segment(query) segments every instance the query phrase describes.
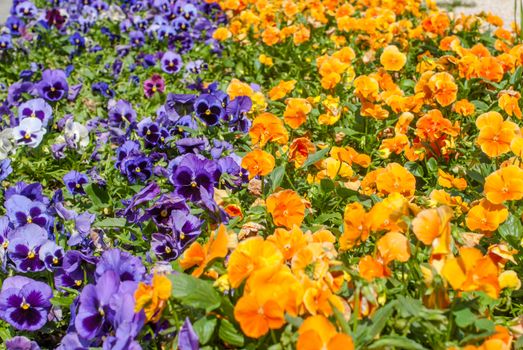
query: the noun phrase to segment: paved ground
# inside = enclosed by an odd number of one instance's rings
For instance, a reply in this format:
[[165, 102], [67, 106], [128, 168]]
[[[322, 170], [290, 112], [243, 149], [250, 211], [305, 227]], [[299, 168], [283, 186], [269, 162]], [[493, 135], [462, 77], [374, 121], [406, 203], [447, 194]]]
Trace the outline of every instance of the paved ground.
[[0, 23], [3, 23], [8, 16], [11, 6], [12, 1], [10, 0], [0, 0]]
[[[482, 11], [489, 12], [501, 17], [503, 20], [506, 28], [510, 28], [511, 24], [514, 20], [514, 0], [460, 0], [462, 5], [454, 8], [454, 12], [457, 14], [465, 13], [463, 14], [474, 14]], [[439, 0], [438, 3], [442, 4], [447, 3], [456, 3], [456, 0]], [[519, 5], [519, 0], [518, 0], [518, 7]], [[519, 18], [517, 20], [519, 23]], [[518, 13], [519, 16], [519, 10]]]

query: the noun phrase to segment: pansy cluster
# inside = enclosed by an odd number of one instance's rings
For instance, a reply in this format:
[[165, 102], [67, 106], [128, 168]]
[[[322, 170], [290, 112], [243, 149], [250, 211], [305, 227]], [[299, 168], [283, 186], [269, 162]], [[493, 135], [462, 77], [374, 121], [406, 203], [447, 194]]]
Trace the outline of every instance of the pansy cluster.
[[520, 349], [523, 343], [523, 304], [521, 290], [523, 230], [523, 147], [521, 102], [523, 51], [521, 28], [514, 24], [509, 31], [495, 15], [457, 16], [439, 9], [433, 1], [407, 0], [304, 1], [300, 0], [80, 0], [16, 0], [0, 35], [0, 204], [0, 349], [250, 349], [467, 349]]

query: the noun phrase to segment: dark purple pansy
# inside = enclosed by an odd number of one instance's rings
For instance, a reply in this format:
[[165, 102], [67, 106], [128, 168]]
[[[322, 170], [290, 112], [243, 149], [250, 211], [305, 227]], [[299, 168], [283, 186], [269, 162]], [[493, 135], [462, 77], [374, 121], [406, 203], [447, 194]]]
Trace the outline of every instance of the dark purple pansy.
[[184, 322], [179, 332], [178, 339], [178, 350], [199, 350], [199, 339], [196, 333], [193, 328], [191, 323], [188, 317], [187, 317]]
[[84, 271], [80, 267], [75, 270], [69, 271], [69, 272], [63, 269], [58, 269], [54, 275], [54, 279], [55, 287], [59, 289], [64, 287], [67, 288], [80, 289], [84, 281]]
[[144, 93], [147, 98], [151, 98], [155, 93], [163, 93], [165, 89], [165, 84], [164, 80], [161, 75], [157, 74], [153, 74], [150, 78], [145, 81], [144, 82], [143, 86], [144, 90]]
[[27, 93], [33, 90], [34, 84], [31, 82], [17, 82], [12, 84], [11, 84], [8, 89], [8, 95], [7, 100], [9, 104], [9, 105], [13, 105], [15, 106], [19, 105], [20, 102], [22, 98], [22, 93]]
[[240, 187], [244, 183], [248, 183], [248, 173], [245, 169], [241, 168], [241, 158], [234, 154], [221, 158], [218, 161], [222, 174], [221, 180], [221, 184], [233, 189]]
[[220, 100], [213, 95], [209, 94], [201, 94], [196, 100], [194, 104], [194, 108], [197, 116], [199, 118], [209, 126], [213, 126], [218, 124], [220, 120], [224, 117], [225, 111]]
[[213, 146], [210, 151], [210, 153], [213, 159], [219, 159], [225, 151], [230, 151], [233, 149], [232, 145], [228, 142], [215, 139], [214, 141], [213, 139]]
[[39, 93], [41, 97], [49, 101], [58, 101], [67, 96], [69, 88], [65, 72], [62, 70], [57, 69], [55, 70], [47, 69], [42, 73], [42, 77], [41, 81], [37, 84], [37, 88]]
[[41, 202], [33, 200], [21, 195], [16, 194], [9, 197], [5, 203], [7, 214], [12, 224], [16, 227], [28, 224], [34, 224], [47, 229], [50, 219], [46, 213], [47, 209], [46, 205]]
[[200, 235], [201, 231], [202, 221], [195, 216], [190, 214], [186, 214], [180, 211], [176, 211], [171, 213], [170, 220], [170, 224], [175, 241], [181, 252]]
[[55, 242], [51, 241], [46, 241], [40, 248], [39, 253], [39, 257], [41, 261], [43, 261], [45, 266], [47, 270], [52, 271], [57, 269], [62, 266], [62, 263], [64, 255], [64, 251], [62, 247], [58, 246]]
[[190, 114], [193, 112], [194, 108], [195, 95], [189, 94], [176, 94], [168, 93], [165, 104], [165, 110], [170, 118], [173, 118], [174, 121], [178, 120], [179, 118]]
[[43, 188], [41, 184], [37, 182], [36, 183], [28, 184], [22, 181], [18, 181], [15, 185], [10, 187], [6, 190], [4, 195], [6, 200], [12, 196], [18, 194], [26, 197], [33, 201], [38, 201], [48, 205], [49, 199], [43, 195]]
[[140, 149], [140, 145], [138, 142], [129, 140], [122, 144], [116, 151], [116, 158], [115, 167], [120, 168], [123, 172], [124, 170], [120, 167], [122, 163], [127, 157], [136, 156], [140, 155], [141, 153]]
[[47, 232], [39, 226], [33, 224], [29, 224], [18, 228], [11, 232], [10, 237], [10, 242], [8, 248], [8, 253], [9, 257], [14, 263], [18, 271], [23, 272], [33, 272], [42, 271], [45, 267], [44, 263], [40, 258], [39, 252], [42, 246], [48, 241], [47, 236]]
[[165, 228], [169, 227], [169, 219], [173, 211], [179, 211], [185, 214], [189, 214], [189, 209], [184, 198], [176, 196], [174, 193], [169, 193], [161, 196], [159, 200], [155, 202], [153, 206], [149, 208], [146, 212], [148, 216], [155, 222], [157, 226], [161, 228]]
[[152, 236], [151, 245], [151, 249], [154, 254], [159, 260], [168, 261], [172, 261], [177, 259], [181, 252], [180, 253], [179, 247], [176, 243], [173, 236], [159, 233], [154, 233]]
[[145, 141], [146, 147], [154, 147], [160, 140], [161, 135], [160, 133], [160, 129], [159, 125], [151, 120], [151, 118], [146, 118], [138, 123], [137, 127], [138, 133]]
[[104, 273], [98, 280], [97, 285], [89, 284], [84, 287], [80, 296], [80, 305], [75, 320], [75, 326], [76, 330], [80, 336], [86, 339], [92, 339], [98, 336], [102, 330], [108, 319], [112, 318], [114, 312], [109, 306], [112, 296], [117, 293], [120, 282], [117, 274], [114, 271], [110, 270]]
[[85, 45], [85, 40], [83, 36], [78, 32], [75, 32], [74, 34], [69, 37], [69, 42], [73, 45], [79, 47], [84, 47]]
[[190, 154], [181, 156], [177, 166], [170, 178], [171, 183], [174, 185], [176, 194], [192, 201], [199, 201], [201, 198], [200, 188], [203, 187], [210, 193], [214, 193], [214, 187], [220, 175], [220, 170], [215, 161], [209, 160], [201, 156]]
[[110, 108], [108, 113], [109, 121], [109, 125], [116, 127], [120, 127], [125, 124], [130, 124], [136, 121], [137, 114], [130, 103], [124, 100], [119, 100], [115, 105]]
[[109, 87], [109, 85], [105, 82], [98, 82], [92, 84], [91, 87], [93, 93], [101, 95], [107, 98], [111, 98], [115, 96], [115, 91]]
[[35, 331], [43, 327], [47, 321], [47, 317], [51, 306], [50, 300], [53, 295], [52, 290], [47, 284], [21, 276], [13, 276], [4, 280], [0, 294], [0, 317], [15, 328], [24, 331]]
[[123, 174], [127, 176], [129, 182], [132, 183], [140, 182], [144, 182], [151, 177], [152, 173], [152, 164], [150, 158], [146, 156], [132, 156], [124, 159], [120, 167], [123, 169]]
[[122, 281], [141, 281], [146, 271], [144, 266], [140, 258], [134, 256], [127, 252], [115, 248], [104, 252], [96, 268], [96, 276], [99, 280], [106, 271], [114, 271], [121, 282]]
[[171, 51], [168, 51], [162, 56], [161, 61], [161, 67], [164, 72], [169, 74], [173, 74], [179, 72], [181, 69], [182, 63], [182, 59], [180, 55]]
[[251, 110], [252, 106], [252, 100], [247, 96], [237, 96], [234, 100], [227, 104], [226, 111], [226, 120], [232, 124], [237, 122], [241, 117], [245, 117], [247, 113]]
[[6, 350], [40, 350], [39, 346], [36, 342], [29, 339], [24, 336], [16, 336], [11, 339], [6, 341], [5, 346], [6, 344]]
[[65, 175], [64, 174], [63, 180], [66, 187], [69, 192], [74, 195], [80, 194], [81, 195], [85, 195], [84, 185], [86, 185], [89, 181], [87, 175], [86, 175], [75, 170], [72, 170]]
[[37, 118], [41, 121], [43, 126], [46, 127], [49, 121], [52, 117], [52, 108], [45, 100], [41, 98], [36, 98], [38, 99], [33, 99], [21, 104], [18, 109], [18, 115], [20, 119], [32, 117], [33, 118]]

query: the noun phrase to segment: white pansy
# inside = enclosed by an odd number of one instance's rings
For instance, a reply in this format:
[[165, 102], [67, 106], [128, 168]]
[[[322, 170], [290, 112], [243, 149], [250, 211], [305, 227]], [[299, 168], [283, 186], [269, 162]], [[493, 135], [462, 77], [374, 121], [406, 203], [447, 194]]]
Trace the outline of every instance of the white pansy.
[[89, 133], [87, 128], [83, 124], [76, 122], [72, 119], [68, 119], [65, 125], [64, 132], [65, 139], [68, 145], [77, 148], [82, 148], [80, 149], [86, 148], [89, 144]]
[[0, 160], [6, 159], [12, 151], [13, 153], [16, 147], [14, 141], [13, 129], [11, 128], [7, 128], [1, 131], [0, 132]]
[[44, 128], [41, 120], [37, 118], [26, 118], [21, 120], [19, 125], [13, 129], [14, 138], [18, 145], [24, 145], [28, 146], [32, 148], [36, 148], [41, 142], [47, 130]]

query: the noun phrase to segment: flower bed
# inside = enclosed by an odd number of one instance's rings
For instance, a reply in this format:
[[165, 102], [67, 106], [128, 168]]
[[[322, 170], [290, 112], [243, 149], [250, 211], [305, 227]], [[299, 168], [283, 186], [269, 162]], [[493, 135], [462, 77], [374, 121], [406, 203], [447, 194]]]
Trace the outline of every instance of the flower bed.
[[453, 18], [430, 3], [414, 0], [292, 1], [186, 1], [16, 0], [0, 35], [0, 116], [0, 180], [3, 186], [0, 222], [0, 349], [161, 349], [168, 348], [193, 349], [507, 349], [523, 347], [521, 273], [523, 175], [520, 97], [523, 51], [518, 33], [503, 29], [501, 20], [492, 15]]

